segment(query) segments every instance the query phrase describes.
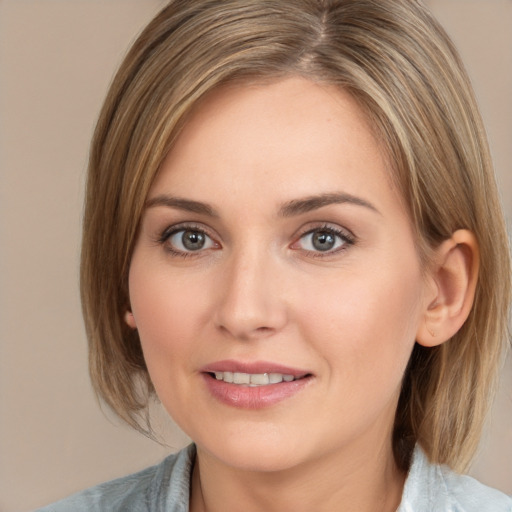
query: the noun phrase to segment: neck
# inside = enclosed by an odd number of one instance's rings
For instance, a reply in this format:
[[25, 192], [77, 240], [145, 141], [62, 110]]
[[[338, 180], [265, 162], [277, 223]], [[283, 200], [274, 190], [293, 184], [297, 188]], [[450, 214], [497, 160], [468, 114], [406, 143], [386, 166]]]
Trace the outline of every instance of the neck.
[[376, 449], [374, 444], [373, 450], [341, 450], [330, 453], [300, 466], [279, 471], [265, 472], [242, 470], [228, 466], [198, 447], [198, 453], [193, 473], [190, 512], [219, 512], [227, 510], [239, 510], [241, 502], [245, 512], [279, 512], [287, 511], [302, 512], [332, 512], [332, 510], [342, 510], [346, 512], [394, 512], [398, 508], [406, 476], [399, 471], [394, 461], [391, 443], [384, 443]]

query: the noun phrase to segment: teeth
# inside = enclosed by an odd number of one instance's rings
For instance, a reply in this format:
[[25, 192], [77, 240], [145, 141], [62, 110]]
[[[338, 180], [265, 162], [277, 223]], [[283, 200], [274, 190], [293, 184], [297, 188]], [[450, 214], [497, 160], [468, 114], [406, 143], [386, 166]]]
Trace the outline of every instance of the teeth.
[[233, 375], [233, 383], [238, 384], [250, 384], [250, 375], [248, 374], [235, 372]]
[[264, 385], [268, 385], [269, 383], [269, 378], [268, 374], [253, 374], [251, 375], [250, 376], [250, 384], [253, 385], [260, 385], [258, 386]]
[[250, 374], [238, 372], [215, 372], [215, 376], [216, 380], [221, 380], [228, 383], [251, 386], [251, 387], [264, 386], [271, 384], [275, 384], [283, 382], [292, 382], [296, 378], [292, 375], [276, 373]]
[[282, 382], [283, 378], [283, 376], [282, 374], [274, 373], [270, 373], [269, 376], [269, 381], [271, 384], [278, 383]]

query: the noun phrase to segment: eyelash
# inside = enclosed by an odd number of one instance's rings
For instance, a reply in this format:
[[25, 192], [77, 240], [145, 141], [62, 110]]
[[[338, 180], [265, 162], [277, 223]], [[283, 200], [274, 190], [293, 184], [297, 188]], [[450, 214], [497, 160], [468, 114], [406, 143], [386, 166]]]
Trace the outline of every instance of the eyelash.
[[[342, 241], [342, 246], [335, 249], [323, 251], [305, 250], [310, 257], [319, 258], [324, 258], [345, 250], [356, 243], [356, 237], [347, 230], [341, 229], [328, 224], [324, 224], [305, 231], [291, 244], [292, 248], [307, 236], [316, 233], [324, 233], [332, 235]], [[196, 257], [205, 250], [203, 248], [196, 251], [187, 251], [177, 250], [168, 242], [172, 237], [181, 232], [189, 231], [204, 235], [215, 244], [217, 248], [221, 245], [213, 239], [203, 227], [195, 224], [181, 224], [167, 227], [157, 239], [157, 243], [161, 244], [170, 255], [183, 258]]]

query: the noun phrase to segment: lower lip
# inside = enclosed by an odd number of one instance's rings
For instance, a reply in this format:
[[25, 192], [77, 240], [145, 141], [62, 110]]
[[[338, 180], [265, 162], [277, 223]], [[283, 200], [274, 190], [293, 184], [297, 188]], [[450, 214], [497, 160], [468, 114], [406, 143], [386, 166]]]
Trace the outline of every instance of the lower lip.
[[225, 404], [234, 407], [244, 409], [260, 409], [272, 406], [297, 394], [309, 384], [313, 377], [309, 376], [293, 381], [254, 387], [229, 383], [217, 379], [209, 374], [203, 374], [204, 380], [210, 392], [216, 399]]

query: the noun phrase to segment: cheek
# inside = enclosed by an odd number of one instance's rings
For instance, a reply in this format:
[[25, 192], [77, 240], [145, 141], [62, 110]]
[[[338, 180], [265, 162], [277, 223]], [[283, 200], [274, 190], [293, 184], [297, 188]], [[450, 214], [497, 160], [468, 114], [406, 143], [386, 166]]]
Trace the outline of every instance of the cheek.
[[380, 266], [374, 271], [368, 270], [346, 274], [338, 282], [334, 281], [307, 294], [307, 302], [301, 308], [303, 317], [308, 319], [302, 325], [308, 330], [306, 336], [314, 342], [328, 364], [337, 364], [354, 381], [359, 381], [363, 386], [367, 381], [384, 383], [390, 380], [400, 382], [414, 344], [418, 325], [421, 317], [420, 310], [422, 284], [419, 270], [413, 268], [408, 271], [402, 266], [397, 265], [386, 269]]
[[152, 378], [157, 378], [153, 371], [160, 367], [168, 367], [175, 362], [177, 368], [183, 361], [181, 356], [194, 347], [190, 342], [200, 325], [201, 295], [200, 291], [193, 281], [182, 282], [183, 279], [167, 271], [160, 271], [158, 266], [143, 265], [134, 258], [130, 271], [129, 280], [130, 298], [132, 310], [140, 337], [143, 350]]

